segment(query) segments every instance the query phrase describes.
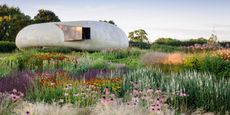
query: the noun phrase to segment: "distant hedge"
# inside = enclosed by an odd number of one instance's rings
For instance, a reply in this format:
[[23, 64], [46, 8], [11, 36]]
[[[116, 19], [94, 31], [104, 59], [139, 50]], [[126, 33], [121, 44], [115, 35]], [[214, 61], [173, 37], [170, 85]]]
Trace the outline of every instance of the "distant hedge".
[[129, 47], [137, 47], [141, 49], [150, 49], [151, 45], [151, 44], [143, 42], [137, 42], [129, 41]]
[[154, 43], [152, 44], [150, 49], [153, 51], [164, 52], [172, 52], [183, 51], [182, 47], [177, 46], [163, 45]]
[[8, 52], [12, 52], [16, 50], [17, 48], [14, 42], [4, 41], [0, 41], [0, 52], [5, 52], [3, 53]]

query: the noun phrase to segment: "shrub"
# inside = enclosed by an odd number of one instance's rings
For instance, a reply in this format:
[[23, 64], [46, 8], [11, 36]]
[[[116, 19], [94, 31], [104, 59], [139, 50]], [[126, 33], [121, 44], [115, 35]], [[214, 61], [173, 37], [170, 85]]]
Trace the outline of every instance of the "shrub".
[[197, 44], [202, 44], [200, 45], [204, 44], [207, 44], [208, 42], [208, 40], [204, 38], [191, 39], [184, 41], [179, 40], [170, 38], [160, 38], [156, 40], [155, 41], [154, 43], [163, 45], [176, 46], [189, 46]]
[[184, 63], [185, 67], [192, 69], [199, 70], [200, 70], [200, 67], [203, 60], [206, 54], [201, 54], [203, 55], [199, 54], [189, 54], [191, 55], [187, 55], [184, 60]]
[[223, 77], [230, 78], [230, 61], [226, 60], [226, 61], [219, 57], [215, 56], [206, 56], [202, 62], [200, 66], [200, 68], [202, 71], [206, 71], [210, 72], [214, 74], [218, 77], [221, 78]]
[[182, 48], [182, 47], [175, 46], [163, 45], [156, 44], [152, 44], [150, 49], [154, 51], [163, 52], [176, 52], [184, 50]]
[[0, 41], [0, 52], [12, 52], [16, 50], [17, 48], [14, 42], [2, 41]]
[[198, 70], [204, 72], [209, 72], [215, 75], [220, 78], [224, 77], [229, 78], [230, 76], [230, 61], [228, 60], [224, 60], [223, 57], [221, 57], [217, 55], [209, 53], [205, 54], [198, 53], [196, 54], [192, 54], [186, 57], [185, 58], [184, 64], [186, 68], [191, 69], [193, 69]]
[[150, 49], [151, 45], [151, 44], [143, 42], [137, 42], [129, 41], [129, 47], [136, 47], [142, 49]]

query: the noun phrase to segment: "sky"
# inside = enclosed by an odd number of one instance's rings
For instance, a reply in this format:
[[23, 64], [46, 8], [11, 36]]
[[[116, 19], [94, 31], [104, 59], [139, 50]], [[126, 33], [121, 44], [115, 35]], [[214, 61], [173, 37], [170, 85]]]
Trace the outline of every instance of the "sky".
[[149, 40], [152, 42], [158, 38], [165, 37], [169, 37], [177, 39], [183, 40], [202, 37], [208, 38], [213, 32], [217, 35], [219, 41], [230, 41], [230, 0], [0, 0], [0, 4], [6, 4], [12, 6], [19, 7], [21, 11], [32, 18], [37, 14], [39, 9], [45, 9], [53, 11], [62, 21], [94, 20], [96, 21], [101, 20], [113, 20], [128, 36], [128, 32], [133, 31], [137, 29], [143, 29], [147, 32]]

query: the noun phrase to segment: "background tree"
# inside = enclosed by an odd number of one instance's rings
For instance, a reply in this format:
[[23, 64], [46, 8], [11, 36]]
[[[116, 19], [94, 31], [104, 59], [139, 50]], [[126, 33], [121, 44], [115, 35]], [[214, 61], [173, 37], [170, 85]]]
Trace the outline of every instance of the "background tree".
[[109, 23], [116, 26], [115, 22], [112, 20], [107, 21], [105, 20], [99, 20], [99, 22], [104, 22]]
[[16, 36], [19, 31], [24, 27], [30, 24], [31, 24], [32, 21], [28, 15], [26, 15], [20, 11], [20, 9], [16, 7], [10, 7], [4, 4], [5, 5], [0, 5], [0, 40], [9, 41], [15, 41]]
[[60, 22], [60, 18], [59, 20], [58, 16], [55, 16], [57, 15], [53, 12], [49, 10], [40, 9], [38, 12], [38, 13], [34, 18], [34, 23], [38, 23], [53, 22]]
[[141, 29], [139, 29], [132, 32], [129, 32], [128, 38], [132, 41], [137, 42], [145, 42], [149, 43], [149, 41], [147, 37], [147, 32], [146, 34], [145, 30]]
[[218, 44], [217, 37], [217, 35], [213, 34], [211, 34], [211, 36], [208, 40], [208, 44], [210, 45], [214, 45], [214, 46]]

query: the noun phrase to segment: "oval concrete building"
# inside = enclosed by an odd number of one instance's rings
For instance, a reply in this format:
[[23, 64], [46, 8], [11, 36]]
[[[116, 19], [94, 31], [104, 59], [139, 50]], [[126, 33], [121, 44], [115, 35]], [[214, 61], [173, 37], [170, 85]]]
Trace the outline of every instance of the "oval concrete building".
[[128, 46], [128, 39], [126, 35], [121, 29], [114, 25], [108, 23], [95, 21], [75, 21], [71, 22], [56, 22], [46, 23], [36, 24], [30, 25], [22, 29], [18, 34], [16, 38], [16, 44], [19, 49], [24, 49], [34, 47], [53, 47], [51, 46], [60, 47], [66, 47], [79, 49], [86, 50], [101, 50], [109, 48], [127, 48]]

